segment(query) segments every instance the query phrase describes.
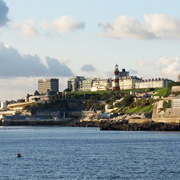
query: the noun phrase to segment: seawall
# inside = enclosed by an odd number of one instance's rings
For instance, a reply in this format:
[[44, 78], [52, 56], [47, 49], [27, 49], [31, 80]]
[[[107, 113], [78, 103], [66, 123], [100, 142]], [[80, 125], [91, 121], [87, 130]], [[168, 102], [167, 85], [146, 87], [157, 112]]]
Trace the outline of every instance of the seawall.
[[1, 120], [0, 125], [3, 126], [21, 126], [32, 125], [30, 126], [37, 125], [58, 125], [65, 126], [70, 124], [74, 122], [74, 120], [70, 118], [65, 118], [67, 119], [56, 119], [58, 120], [52, 119], [43, 119], [37, 120], [39, 119], [33, 120], [35, 119], [29, 120]]

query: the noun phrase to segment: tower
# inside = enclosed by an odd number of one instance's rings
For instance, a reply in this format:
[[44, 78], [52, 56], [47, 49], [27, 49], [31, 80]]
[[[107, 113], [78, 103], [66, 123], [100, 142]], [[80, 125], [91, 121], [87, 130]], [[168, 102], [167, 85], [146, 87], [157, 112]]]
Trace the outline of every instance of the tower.
[[114, 91], [119, 90], [120, 90], [119, 83], [119, 73], [118, 66], [116, 63], [114, 73], [114, 82], [113, 89]]

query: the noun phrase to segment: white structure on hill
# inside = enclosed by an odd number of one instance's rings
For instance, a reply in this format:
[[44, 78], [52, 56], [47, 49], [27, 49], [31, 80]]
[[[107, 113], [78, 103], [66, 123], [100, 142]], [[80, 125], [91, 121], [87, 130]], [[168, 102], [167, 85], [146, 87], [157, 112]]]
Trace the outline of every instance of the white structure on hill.
[[112, 88], [112, 79], [107, 79], [91, 78], [86, 78], [83, 76], [78, 76], [74, 77], [68, 80], [68, 89], [70, 89], [72, 91], [92, 91], [107, 90]]
[[91, 90], [92, 91], [99, 91], [104, 90], [105, 91], [111, 89], [112, 89], [112, 79], [96, 79], [93, 83]]
[[[137, 89], [156, 88], [160, 88], [167, 87], [169, 82], [172, 82], [172, 80], [162, 78], [150, 79], [144, 80], [135, 76], [129, 76], [129, 72], [124, 69], [123, 68], [121, 72], [119, 72], [119, 82], [120, 90], [128, 90]], [[95, 91], [108, 90], [112, 90], [112, 84], [114, 84], [114, 80], [110, 79], [112, 78], [106, 79], [94, 78], [86, 78], [83, 76], [77, 76], [68, 80], [68, 89], [70, 89], [72, 91]]]
[[172, 81], [171, 80], [162, 78], [154, 79], [143, 80], [139, 78], [138, 78], [135, 76], [131, 76], [127, 77], [120, 78], [119, 82], [121, 91], [122, 90], [133, 89], [141, 89], [145, 88], [143, 89], [150, 88], [158, 88], [167, 87], [168, 83]]
[[136, 83], [141, 81], [142, 80], [138, 78], [133, 76], [129, 76], [127, 77], [123, 77], [119, 79], [120, 90], [135, 89], [136, 87]]
[[81, 85], [83, 80], [85, 80], [85, 77], [83, 76], [77, 76], [70, 78], [67, 82], [67, 88], [72, 91], [80, 91], [81, 88], [79, 88], [83, 85]]

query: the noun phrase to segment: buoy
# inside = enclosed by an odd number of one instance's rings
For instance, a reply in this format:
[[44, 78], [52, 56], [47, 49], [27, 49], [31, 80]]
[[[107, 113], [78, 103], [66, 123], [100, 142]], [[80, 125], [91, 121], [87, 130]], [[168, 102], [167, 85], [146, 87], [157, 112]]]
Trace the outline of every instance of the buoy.
[[19, 152], [17, 155], [17, 158], [20, 158], [21, 156], [21, 154]]

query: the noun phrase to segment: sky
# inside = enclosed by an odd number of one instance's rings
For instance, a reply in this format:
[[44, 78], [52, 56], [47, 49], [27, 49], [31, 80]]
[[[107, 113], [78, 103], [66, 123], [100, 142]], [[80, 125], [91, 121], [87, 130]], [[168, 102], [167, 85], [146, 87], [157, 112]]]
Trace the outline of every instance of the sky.
[[145, 79], [156, 78], [168, 78], [176, 81], [180, 70], [180, 0], [153, 0], [149, 1], [139, 0], [53, 0], [25, 0], [14, 0], [0, 0], [0, 97], [0, 101], [23, 98], [27, 94], [32, 94], [37, 88], [38, 79], [45, 78], [58, 78], [61, 92], [67, 87], [67, 81], [70, 77], [79, 75], [87, 77], [112, 78], [115, 64], [118, 64], [120, 70], [124, 68], [129, 71], [131, 75]]

